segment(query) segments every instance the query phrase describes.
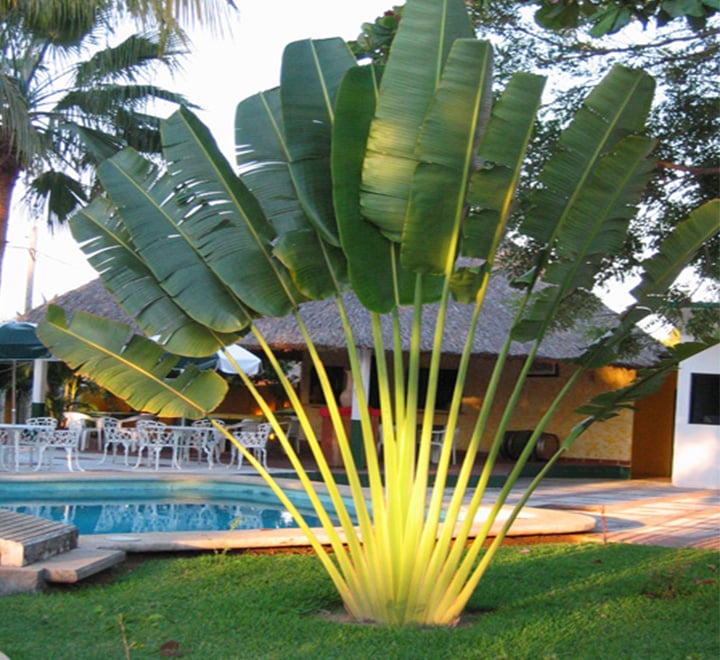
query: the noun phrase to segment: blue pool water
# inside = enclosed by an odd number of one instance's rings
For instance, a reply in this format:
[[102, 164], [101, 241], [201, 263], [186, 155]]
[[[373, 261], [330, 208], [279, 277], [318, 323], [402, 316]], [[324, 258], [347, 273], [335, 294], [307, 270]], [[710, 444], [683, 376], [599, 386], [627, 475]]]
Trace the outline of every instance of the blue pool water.
[[[177, 502], [142, 502], [144, 503], [91, 504], [85, 503], [4, 505], [0, 507], [34, 516], [63, 522], [77, 526], [80, 534], [115, 534], [160, 532], [215, 531], [242, 529], [274, 529], [298, 527], [286, 509], [236, 503], [204, 504]], [[311, 526], [318, 526], [319, 522], [315, 517], [306, 515], [306, 519]]]
[[[0, 483], [0, 508], [72, 524], [78, 527], [80, 534], [131, 534], [157, 532], [209, 531], [292, 528], [298, 526], [268, 486], [253, 484], [202, 482], [193, 483], [153, 481], [73, 482], [22, 483]], [[306, 513], [309, 507], [304, 493], [291, 493], [291, 500], [303, 513], [310, 526], [318, 526], [319, 522], [314, 513]]]

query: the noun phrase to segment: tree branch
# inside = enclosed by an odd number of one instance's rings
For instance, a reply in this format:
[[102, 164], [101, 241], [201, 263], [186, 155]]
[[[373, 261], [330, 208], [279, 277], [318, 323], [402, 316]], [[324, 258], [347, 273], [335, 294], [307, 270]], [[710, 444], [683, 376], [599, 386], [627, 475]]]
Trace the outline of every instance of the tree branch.
[[695, 176], [716, 175], [720, 175], [720, 166], [710, 167], [699, 167], [689, 166], [663, 161], [658, 161], [658, 168], [677, 170], [689, 173]]

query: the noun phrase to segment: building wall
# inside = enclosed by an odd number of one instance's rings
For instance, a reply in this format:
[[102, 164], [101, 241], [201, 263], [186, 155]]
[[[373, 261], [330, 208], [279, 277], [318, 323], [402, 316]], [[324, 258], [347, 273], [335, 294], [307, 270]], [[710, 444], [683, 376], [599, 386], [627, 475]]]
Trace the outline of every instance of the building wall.
[[711, 374], [720, 374], [720, 345], [716, 345], [681, 363], [678, 373], [672, 479], [674, 485], [682, 487], [701, 488], [720, 488], [720, 424], [690, 423], [691, 385], [691, 377], [693, 373]]
[[[567, 458], [607, 461], [620, 464], [629, 465], [631, 459], [633, 414], [631, 410], [623, 410], [616, 418], [594, 425], [578, 438], [573, 446], [566, 454]], [[584, 417], [576, 414], [575, 409], [597, 394], [626, 385], [634, 376], [634, 370], [616, 367], [607, 367], [590, 371], [581, 376], [566, 396], [546, 428], [547, 432], [556, 434], [562, 442], [576, 424]], [[528, 377], [508, 430], [532, 430], [575, 370], [572, 365], [558, 364], [557, 375]], [[459, 443], [460, 448], [466, 447], [474, 420], [472, 413], [481, 403], [493, 364], [490, 359], [478, 359], [473, 364], [473, 368], [468, 380], [468, 392], [472, 394], [465, 399]], [[482, 451], [487, 450], [500, 422], [504, 404], [509, 398], [522, 366], [521, 360], [511, 360], [507, 365], [496, 396], [496, 400], [481, 447]]]
[[647, 396], [636, 404], [634, 416], [632, 456], [632, 478], [670, 477], [672, 470], [672, 459], [675, 407], [675, 393], [678, 374], [674, 372], [668, 375], [660, 389], [655, 393]]
[[[579, 437], [565, 456], [575, 460], [608, 463], [614, 465], [629, 466], [631, 461], [633, 432], [633, 411], [623, 409], [616, 418], [594, 425]], [[626, 385], [631, 381], [635, 374], [634, 370], [616, 367], [607, 367], [590, 371], [581, 376], [566, 396], [545, 430], [557, 435], [562, 442], [572, 429], [584, 417], [575, 413], [575, 409], [597, 394]], [[532, 430], [575, 370], [572, 365], [558, 364], [556, 374], [531, 377], [527, 379], [508, 430]], [[459, 419], [458, 448], [463, 451], [467, 447], [490, 376], [494, 361], [487, 358], [475, 358], [471, 364], [466, 385], [466, 394]], [[510, 360], [506, 366], [480, 447], [481, 452], [487, 452], [500, 423], [505, 404], [510, 397], [522, 365], [522, 360]], [[319, 414], [320, 405], [309, 403], [306, 383], [309, 364], [305, 364], [301, 396], [318, 437], [321, 435], [322, 419]], [[442, 425], [447, 420], [447, 411], [437, 410], [434, 422]], [[452, 369], [458, 366], [450, 359], [443, 362], [443, 368]], [[328, 358], [326, 365], [341, 364], [343, 360]]]

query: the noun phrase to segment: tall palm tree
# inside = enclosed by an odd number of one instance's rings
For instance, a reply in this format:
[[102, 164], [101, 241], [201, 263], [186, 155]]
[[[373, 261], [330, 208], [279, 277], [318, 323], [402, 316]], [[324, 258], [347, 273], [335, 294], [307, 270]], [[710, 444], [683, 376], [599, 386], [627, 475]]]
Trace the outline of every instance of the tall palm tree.
[[[186, 104], [184, 97], [147, 83], [148, 75], [162, 66], [174, 69], [186, 44], [178, 20], [213, 24], [223, 17], [222, 7], [233, 8], [232, 0], [204, 3], [202, 13], [193, 2], [179, 0], [172, 4], [147, 0], [84, 0], [80, 2], [52, 0], [0, 0], [0, 279], [2, 270], [12, 196], [22, 175], [26, 176], [30, 202], [47, 212], [49, 221], [62, 221], [87, 200], [93, 186], [95, 165], [127, 145], [149, 154], [159, 151], [158, 117], [152, 110], [157, 101]], [[131, 36], [118, 44], [108, 46], [108, 35], [112, 35], [122, 16], [134, 18], [155, 29]]]
[[182, 25], [202, 24], [220, 33], [227, 29], [231, 12], [236, 9], [234, 0], [204, 0], [200, 3], [195, 0], [0, 0], [0, 18], [11, 12], [22, 13], [28, 25], [38, 29], [54, 28], [59, 23], [79, 24], [96, 20], [98, 10], [102, 10], [108, 16], [125, 15], [135, 19], [142, 24], [153, 23], [163, 35], [182, 33]]

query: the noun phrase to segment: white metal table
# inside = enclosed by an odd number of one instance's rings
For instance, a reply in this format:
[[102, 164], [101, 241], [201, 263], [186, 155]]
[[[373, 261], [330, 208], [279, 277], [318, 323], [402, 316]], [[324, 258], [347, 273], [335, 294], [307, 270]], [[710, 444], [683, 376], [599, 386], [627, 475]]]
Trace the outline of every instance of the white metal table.
[[213, 469], [214, 463], [215, 446], [219, 443], [214, 427], [194, 426], [190, 425], [178, 426], [169, 425], [165, 427], [173, 432], [174, 440], [174, 449], [173, 453], [172, 466], [177, 469], [181, 469], [180, 460], [189, 459], [189, 452], [195, 450], [198, 454], [199, 460], [204, 453], [209, 469]]
[[[10, 424], [2, 423], [0, 426], [0, 468], [7, 470], [11, 469], [16, 472], [20, 472], [20, 451], [21, 447], [26, 446], [33, 450], [39, 447], [35, 440], [37, 434], [42, 432], [45, 428], [34, 425], [22, 424]], [[9, 450], [12, 454], [12, 469], [9, 465], [5, 457]]]

